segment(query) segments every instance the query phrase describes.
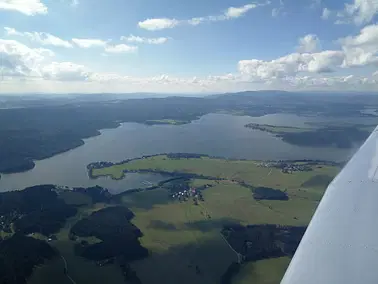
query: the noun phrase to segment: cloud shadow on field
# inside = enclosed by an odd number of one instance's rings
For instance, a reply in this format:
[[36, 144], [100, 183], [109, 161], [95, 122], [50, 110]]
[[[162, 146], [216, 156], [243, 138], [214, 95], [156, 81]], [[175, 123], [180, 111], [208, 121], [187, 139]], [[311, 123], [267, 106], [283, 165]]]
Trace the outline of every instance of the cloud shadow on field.
[[151, 220], [147, 228], [156, 229], [166, 230], [169, 231], [173, 231], [177, 230], [177, 227], [173, 224], [159, 220]]
[[219, 229], [220, 232], [224, 226], [239, 225], [240, 221], [236, 219], [225, 217], [227, 218], [214, 219], [214, 220], [210, 219], [191, 222], [189, 222], [185, 223], [185, 226], [189, 228], [199, 230], [205, 232], [207, 232], [215, 229]]

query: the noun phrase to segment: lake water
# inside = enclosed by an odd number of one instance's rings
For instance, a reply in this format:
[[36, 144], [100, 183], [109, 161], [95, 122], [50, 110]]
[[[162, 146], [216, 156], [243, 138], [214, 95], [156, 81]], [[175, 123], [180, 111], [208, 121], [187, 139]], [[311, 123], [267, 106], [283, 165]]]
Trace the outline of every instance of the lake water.
[[109, 188], [114, 193], [133, 188], [145, 186], [145, 181], [155, 183], [165, 178], [161, 176], [150, 174], [127, 174], [125, 179], [117, 181], [109, 178], [101, 178], [94, 180], [88, 178], [86, 167], [89, 163], [97, 161], [110, 161], [115, 162], [144, 155], [172, 152], [181, 152], [196, 153], [240, 159], [320, 159], [338, 161], [345, 160], [353, 154], [356, 149], [314, 148], [293, 146], [282, 141], [271, 134], [243, 127], [250, 122], [289, 126], [304, 126], [307, 121], [319, 121], [319, 118], [306, 118], [284, 114], [275, 114], [256, 118], [245, 116], [234, 116], [223, 114], [208, 114], [189, 124], [180, 126], [164, 125], [150, 126], [134, 123], [125, 123], [115, 129], [106, 129], [101, 131], [101, 135], [86, 139], [84, 145], [69, 151], [41, 161], [36, 161], [36, 167], [28, 172], [6, 175], [2, 175], [0, 182], [0, 191], [20, 189], [33, 185], [50, 183], [59, 185], [87, 187], [97, 185]]

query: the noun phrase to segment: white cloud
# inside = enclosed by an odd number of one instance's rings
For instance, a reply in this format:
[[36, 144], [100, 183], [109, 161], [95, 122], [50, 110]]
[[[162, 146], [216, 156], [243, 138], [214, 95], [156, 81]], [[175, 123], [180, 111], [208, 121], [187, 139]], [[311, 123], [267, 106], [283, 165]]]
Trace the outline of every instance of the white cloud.
[[116, 45], [109, 45], [105, 46], [105, 51], [109, 53], [133, 53], [137, 51], [138, 49], [139, 48], [135, 46], [131, 46], [124, 44], [120, 44]]
[[299, 73], [325, 73], [334, 71], [338, 67], [340, 67], [344, 59], [344, 53], [341, 51], [323, 51], [316, 53], [293, 53], [274, 60], [268, 61], [254, 59], [250, 60], [241, 60], [238, 64], [238, 68], [241, 74], [248, 75], [253, 80], [263, 80], [279, 78], [283, 78], [289, 76], [294, 76]]
[[46, 6], [39, 0], [0, 0], [0, 10], [4, 10], [15, 11], [22, 13], [26, 15], [31, 16], [38, 14], [47, 14], [48, 10]]
[[47, 80], [68, 81], [85, 81], [90, 77], [91, 73], [87, 68], [82, 65], [80, 65], [70, 62], [53, 62], [41, 68], [41, 74], [43, 78]]
[[172, 28], [176, 26], [180, 23], [178, 20], [174, 19], [163, 18], [160, 18], [156, 19], [147, 19], [143, 21], [138, 23], [138, 26], [141, 28], [152, 31], [165, 29]]
[[331, 16], [331, 12], [328, 8], [324, 8], [322, 12], [321, 18], [324, 20], [330, 19], [328, 18]]
[[213, 16], [198, 17], [194, 17], [188, 20], [181, 20], [165, 18], [160, 18], [148, 19], [138, 23], [139, 27], [144, 29], [153, 31], [157, 30], [161, 30], [175, 27], [179, 25], [188, 24], [194, 26], [198, 25], [205, 22], [214, 22], [228, 20], [238, 18], [243, 16], [249, 11], [258, 7], [263, 6], [270, 4], [270, 2], [268, 1], [262, 4], [253, 3], [238, 7], [230, 7], [225, 10], [222, 14]]
[[225, 16], [228, 18], [237, 18], [242, 16], [250, 10], [255, 8], [259, 6], [258, 4], [249, 4], [239, 7], [229, 7], [225, 13]]
[[122, 35], [121, 40], [124, 40], [128, 42], [135, 43], [140, 43], [153, 44], [157, 45], [166, 43], [168, 40], [168, 38], [164, 37], [152, 38], [148, 38], [131, 35], [127, 37], [123, 36]]
[[378, 24], [376, 25], [370, 25], [363, 28], [357, 36], [350, 36], [337, 40], [342, 46], [343, 51], [344, 51], [346, 56], [344, 62], [344, 67], [362, 66], [372, 64], [378, 64]]
[[2, 75], [11, 76], [37, 76], [39, 73], [39, 69], [47, 57], [55, 56], [51, 50], [39, 48], [35, 49], [30, 48], [25, 45], [13, 40], [8, 40], [0, 39], [0, 53], [1, 57], [0, 64]]
[[73, 42], [78, 46], [81, 48], [102, 47], [104, 47], [107, 43], [106, 41], [99, 39], [83, 39], [73, 38], [72, 41]]
[[48, 33], [42, 32], [20, 32], [16, 30], [13, 28], [6, 27], [4, 28], [8, 36], [17, 36], [26, 37], [33, 41], [43, 45], [48, 45], [61, 47], [70, 48], [73, 46], [70, 42], [66, 41]]
[[316, 35], [312, 34], [309, 34], [299, 39], [299, 45], [296, 49], [300, 52], [313, 52], [317, 51], [321, 49], [320, 45], [320, 41], [318, 37]]
[[[357, 34], [337, 40], [340, 46], [339, 50], [330, 50], [320, 51], [319, 40], [316, 36], [311, 34], [299, 39], [299, 51], [281, 57], [268, 60], [251, 59], [239, 61], [237, 65], [238, 71], [234, 73], [203, 76], [180, 77], [163, 74], [147, 77], [137, 77], [114, 73], [104, 73], [92, 70], [82, 64], [71, 62], [55, 62], [51, 57], [55, 55], [51, 50], [42, 48], [30, 48], [16, 41], [8, 40], [0, 40], [0, 54], [3, 59], [0, 65], [0, 70], [6, 77], [2, 83], [0, 92], [31, 92], [35, 91], [54, 92], [154, 92], [176, 93], [191, 92], [229, 92], [245, 90], [268, 89], [299, 90], [378, 90], [378, 71], [368, 76], [359, 76], [355, 75], [352, 67], [376, 64], [378, 67], [378, 25], [368, 25]], [[73, 39], [72, 42], [83, 47], [99, 46], [106, 54], [136, 52], [138, 47], [124, 44], [112, 44], [103, 40], [89, 39]], [[121, 38], [127, 42], [157, 44], [157, 38], [147, 38], [131, 35]], [[9, 28], [5, 29], [10, 35], [20, 33], [14, 29]], [[342, 68], [342, 74], [348, 75], [339, 76]]]
[[353, 4], [345, 4], [344, 10], [337, 13], [339, 20], [335, 23], [341, 24], [346, 23], [353, 22], [357, 25], [365, 24], [371, 22], [378, 13], [378, 0], [353, 0]]

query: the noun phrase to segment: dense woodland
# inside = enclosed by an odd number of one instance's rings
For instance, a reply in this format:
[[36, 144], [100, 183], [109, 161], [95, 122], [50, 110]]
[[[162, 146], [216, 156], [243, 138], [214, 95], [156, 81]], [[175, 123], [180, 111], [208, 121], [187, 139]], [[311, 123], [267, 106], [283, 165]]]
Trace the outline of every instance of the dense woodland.
[[53, 249], [44, 241], [38, 240], [31, 237], [27, 237], [20, 234], [17, 234], [6, 240], [0, 241], [0, 284], [7, 284], [11, 283], [18, 284], [22, 284], [27, 283], [27, 278], [32, 274], [33, 270], [36, 266], [41, 265], [47, 260], [51, 259], [57, 255], [57, 252]]
[[355, 144], [359, 144], [368, 138], [370, 131], [362, 130], [357, 127], [328, 127], [326, 128], [318, 129], [311, 131], [285, 133], [278, 135], [286, 142], [296, 145], [300, 146], [319, 147], [327, 147], [331, 146], [339, 148], [352, 148]]
[[128, 261], [130, 261], [143, 258], [148, 256], [148, 251], [140, 245], [139, 239], [142, 235], [141, 231], [133, 224], [129, 221], [134, 217], [134, 213], [127, 208], [118, 206], [116, 207], [109, 207], [93, 213], [87, 218], [82, 219], [71, 228], [70, 235], [72, 236], [87, 237], [94, 236], [101, 240], [101, 242], [91, 245], [83, 244], [77, 245], [76, 250], [77, 254], [89, 259], [98, 261], [120, 256], [124, 257]]
[[[378, 106], [378, 100], [375, 96], [360, 94], [345, 94], [341, 96], [336, 94], [308, 94], [266, 91], [249, 92], [211, 96], [202, 98], [184, 97], [137, 99], [111, 101], [112, 95], [106, 102], [106, 95], [102, 100], [98, 98], [94, 101], [86, 100], [80, 100], [80, 106], [75, 105], [75, 100], [61, 99], [56, 103], [50, 101], [44, 105], [40, 103], [28, 108], [0, 109], [0, 172], [5, 173], [25, 171], [33, 168], [35, 159], [43, 159], [84, 144], [82, 138], [97, 135], [99, 129], [115, 127], [122, 121], [126, 121], [144, 123], [149, 120], [156, 120], [169, 119], [185, 121], [191, 121], [205, 114], [222, 110], [241, 113], [253, 116], [259, 116], [272, 113], [312, 114], [330, 116], [369, 116], [360, 112], [366, 104], [371, 107]], [[316, 144], [326, 144], [330, 132], [313, 134], [309, 133], [294, 133], [282, 138], [289, 142], [295, 141], [301, 145], [307, 145], [313, 141], [311, 137], [319, 135], [325, 138], [318, 138]], [[340, 139], [330, 142], [342, 147], [348, 147], [349, 142], [342, 141], [341, 137], [346, 133], [340, 133]], [[359, 141], [365, 133], [352, 132], [351, 137], [347, 141]]]
[[282, 226], [270, 224], [264, 225], [247, 225], [249, 226], [235, 225], [227, 226], [223, 228], [222, 233], [233, 248], [239, 253], [243, 255], [246, 261], [253, 261], [284, 256], [293, 256], [307, 227]]
[[57, 193], [54, 191], [55, 187], [54, 185], [40, 185], [27, 188], [21, 191], [15, 191], [0, 193], [0, 216], [5, 225], [13, 223], [15, 232], [26, 234], [37, 232], [47, 236], [58, 231], [65, 223], [66, 219], [76, 214], [77, 211], [75, 207], [66, 204], [63, 200], [59, 199]]
[[254, 199], [259, 200], [287, 200], [289, 199], [288, 195], [284, 192], [280, 190], [271, 188], [263, 187], [258, 187], [253, 190], [253, 195]]

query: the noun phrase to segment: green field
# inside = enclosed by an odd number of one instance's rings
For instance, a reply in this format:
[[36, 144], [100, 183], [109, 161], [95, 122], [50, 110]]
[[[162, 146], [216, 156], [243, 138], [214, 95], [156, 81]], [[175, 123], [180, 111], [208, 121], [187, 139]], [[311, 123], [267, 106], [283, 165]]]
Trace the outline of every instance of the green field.
[[[169, 159], [165, 154], [99, 169], [93, 169], [92, 175], [96, 177], [108, 175], [114, 178], [122, 178], [125, 170], [150, 170], [174, 172], [192, 173], [225, 180], [193, 179], [190, 183], [195, 187], [210, 183], [214, 186], [203, 191], [204, 201], [195, 206], [192, 201], [180, 202], [169, 197], [169, 192], [163, 188], [123, 195], [121, 202], [132, 209], [135, 214], [133, 222], [145, 234], [141, 239], [142, 245], [150, 250], [151, 255], [146, 259], [131, 263], [143, 284], [156, 283], [156, 278], [162, 283], [219, 283], [221, 277], [231, 263], [237, 261], [237, 256], [222, 237], [220, 231], [225, 224], [237, 222], [244, 225], [257, 224], [307, 225], [310, 220], [326, 187], [324, 176], [334, 177], [340, 168], [322, 165], [313, 166], [313, 171], [287, 174], [276, 168], [260, 167], [256, 161], [239, 161], [209, 158], [185, 159]], [[241, 271], [233, 280], [234, 284], [244, 283], [273, 284], [279, 282], [289, 262], [289, 257], [274, 259], [268, 259], [252, 263], [243, 264]], [[286, 190], [289, 197], [289, 201], [271, 200], [255, 201], [250, 188], [239, 185], [241, 181], [253, 186], [263, 186]], [[310, 180], [308, 187], [303, 186]], [[201, 272], [196, 271], [196, 265]]]

